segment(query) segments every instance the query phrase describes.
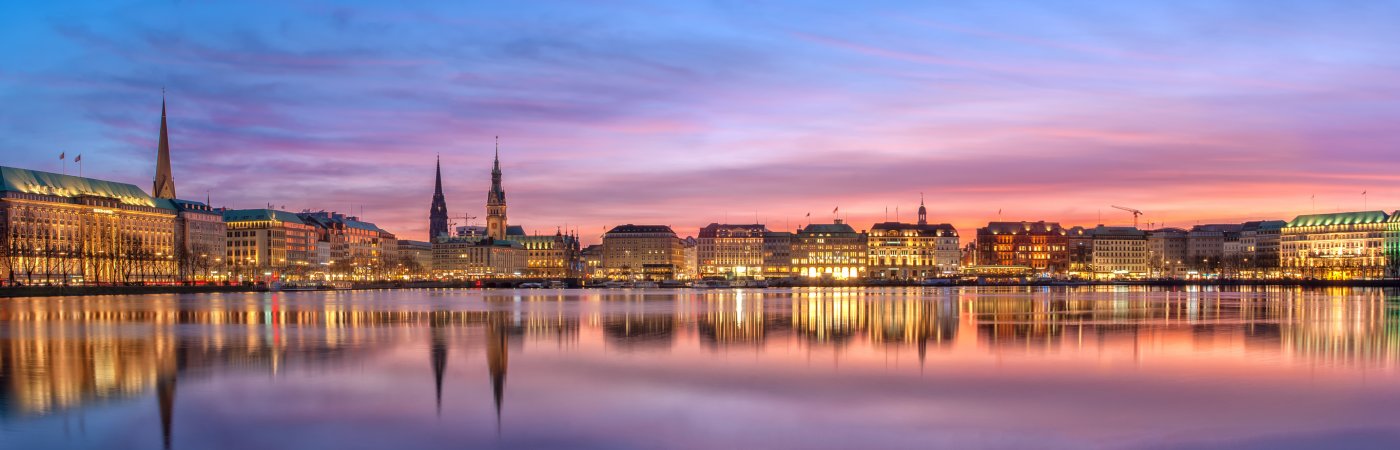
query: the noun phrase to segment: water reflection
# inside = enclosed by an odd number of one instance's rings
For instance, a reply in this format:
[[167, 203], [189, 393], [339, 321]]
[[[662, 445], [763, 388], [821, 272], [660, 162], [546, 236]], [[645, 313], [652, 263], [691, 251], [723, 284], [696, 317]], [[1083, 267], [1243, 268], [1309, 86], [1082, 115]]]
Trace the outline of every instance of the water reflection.
[[[1221, 291], [1196, 289], [1159, 291], [1119, 288], [1051, 289], [835, 289], [682, 291], [406, 291], [32, 299], [0, 300], [0, 421], [15, 422], [155, 396], [162, 446], [172, 448], [182, 383], [217, 383], [220, 373], [309, 373], [329, 378], [355, 376], [337, 370], [389, 357], [406, 343], [423, 350], [431, 374], [434, 405], [423, 405], [441, 419], [445, 390], [471, 388], [469, 380], [453, 377], [450, 368], [484, 357], [497, 435], [503, 433], [512, 356], [581, 358], [589, 363], [553, 362], [555, 370], [589, 369], [593, 362], [619, 360], [700, 362], [735, 354], [754, 354], [758, 362], [747, 370], [786, 371], [792, 355], [806, 364], [825, 358], [869, 368], [912, 351], [920, 372], [934, 359], [945, 371], [989, 361], [1049, 361], [1074, 367], [1119, 366], [1141, 371], [1144, 364], [1166, 370], [1191, 365], [1247, 365], [1251, 370], [1328, 369], [1344, 374], [1359, 370], [1395, 372], [1400, 333], [1393, 292], [1375, 289]], [[912, 367], [885, 363], [886, 371]]]

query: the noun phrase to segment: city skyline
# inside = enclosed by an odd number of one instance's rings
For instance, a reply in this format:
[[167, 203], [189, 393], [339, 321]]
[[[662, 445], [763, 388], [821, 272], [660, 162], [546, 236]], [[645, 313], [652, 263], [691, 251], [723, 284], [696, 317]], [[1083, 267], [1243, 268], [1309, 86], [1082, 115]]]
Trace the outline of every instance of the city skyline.
[[990, 221], [1050, 220], [1069, 225], [1128, 225], [1133, 217], [1109, 206], [1126, 205], [1145, 211], [1142, 227], [1289, 218], [1314, 212], [1393, 210], [1400, 204], [1389, 124], [1400, 116], [1400, 107], [1387, 103], [1397, 61], [1385, 19], [1397, 6], [1380, 3], [1339, 11], [1320, 6], [1204, 3], [1178, 6], [1068, 4], [1050, 10], [1031, 4], [1009, 17], [1006, 4], [967, 9], [937, 8], [895, 16], [894, 7], [656, 6], [641, 7], [456, 10], [447, 5], [306, 7], [239, 5], [87, 4], [60, 11], [7, 5], [4, 37], [40, 43], [4, 55], [0, 143], [10, 165], [60, 173], [59, 152], [84, 157], [84, 176], [150, 186], [156, 156], [161, 88], [167, 88], [173, 177], [187, 199], [213, 192], [213, 207], [336, 210], [367, 217], [405, 239], [426, 240], [434, 158], [441, 153], [447, 210], [481, 216], [493, 136], [501, 135], [502, 167], [510, 176], [513, 222], [542, 233], [567, 224], [591, 244], [610, 226], [625, 223], [668, 223], [684, 236], [711, 222], [760, 222], [779, 230], [830, 221], [834, 207], [861, 229], [886, 218], [912, 223], [920, 192], [926, 193], [930, 220], [969, 231]]

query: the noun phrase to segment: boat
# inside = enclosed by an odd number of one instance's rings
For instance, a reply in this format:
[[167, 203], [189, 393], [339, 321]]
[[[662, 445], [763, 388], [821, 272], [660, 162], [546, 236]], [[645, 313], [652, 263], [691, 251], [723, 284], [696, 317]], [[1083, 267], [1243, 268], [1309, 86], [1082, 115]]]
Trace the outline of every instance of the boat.
[[519, 285], [518, 288], [523, 289], [540, 289], [545, 287], [542, 283], [534, 282], [527, 282]]
[[640, 281], [634, 284], [636, 288], [659, 288], [659, 283], [652, 281]]
[[547, 283], [547, 287], [550, 289], [565, 289], [569, 286], [563, 281], [558, 280], [554, 280]]

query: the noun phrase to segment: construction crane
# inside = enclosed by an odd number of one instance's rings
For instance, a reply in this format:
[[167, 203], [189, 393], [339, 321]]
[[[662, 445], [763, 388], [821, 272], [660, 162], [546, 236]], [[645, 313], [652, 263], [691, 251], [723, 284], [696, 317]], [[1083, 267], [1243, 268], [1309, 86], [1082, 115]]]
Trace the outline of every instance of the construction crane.
[[1129, 212], [1133, 214], [1133, 224], [1134, 228], [1138, 228], [1138, 220], [1141, 215], [1143, 215], [1143, 212], [1137, 209], [1131, 208], [1115, 205], [1111, 205], [1111, 207], [1117, 209]]

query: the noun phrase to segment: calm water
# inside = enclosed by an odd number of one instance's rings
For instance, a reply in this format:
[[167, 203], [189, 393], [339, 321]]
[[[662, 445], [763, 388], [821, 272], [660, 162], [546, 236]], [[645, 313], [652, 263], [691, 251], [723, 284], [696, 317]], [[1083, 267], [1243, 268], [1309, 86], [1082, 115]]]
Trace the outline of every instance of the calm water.
[[0, 299], [0, 448], [336, 448], [1086, 448], [1400, 448], [1400, 293], [1387, 290], [1148, 290], [1137, 288], [928, 289], [387, 291]]

